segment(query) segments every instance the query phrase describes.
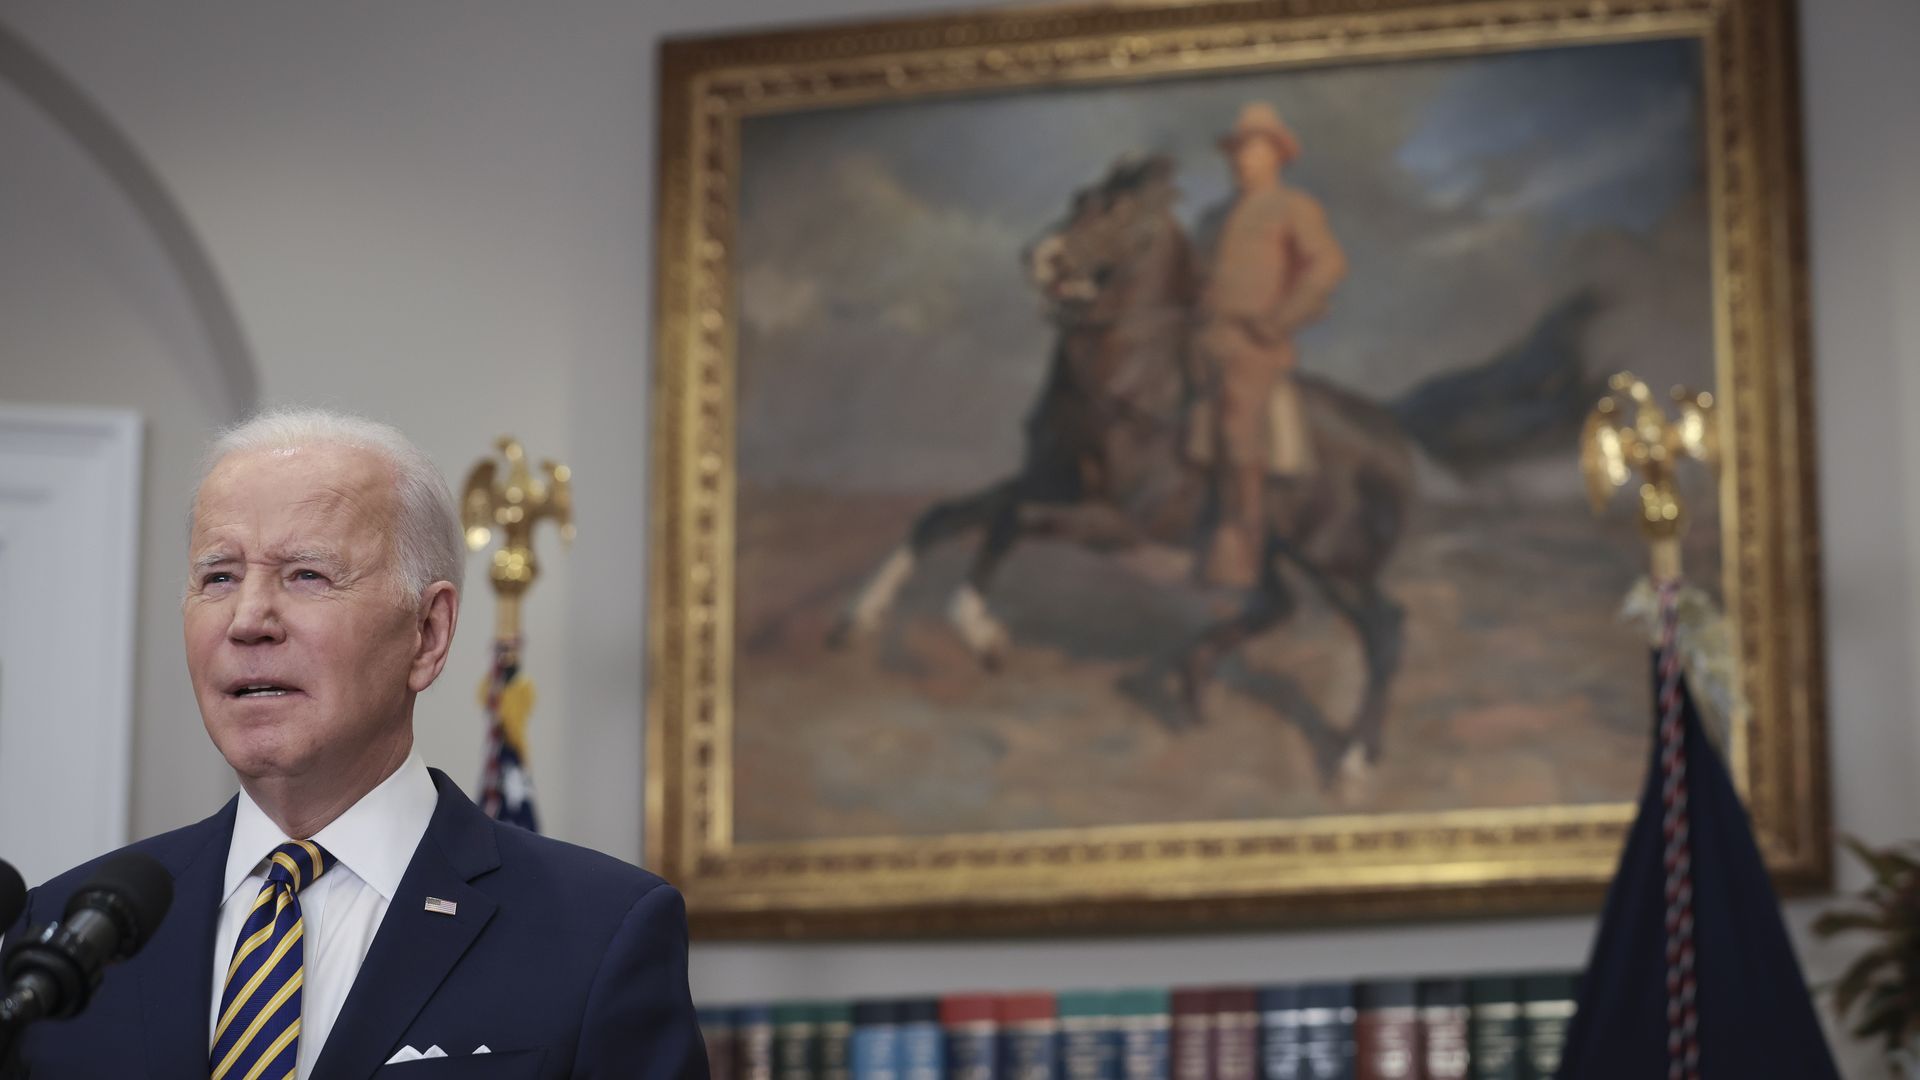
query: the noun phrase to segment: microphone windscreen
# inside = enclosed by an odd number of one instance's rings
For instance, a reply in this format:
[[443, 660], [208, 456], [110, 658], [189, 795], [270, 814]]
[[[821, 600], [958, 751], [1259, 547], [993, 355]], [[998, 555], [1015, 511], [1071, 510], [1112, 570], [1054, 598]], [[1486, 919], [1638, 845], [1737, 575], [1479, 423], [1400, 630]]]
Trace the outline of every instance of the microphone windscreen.
[[19, 917], [26, 906], [26, 889], [23, 879], [12, 865], [0, 859], [0, 934], [4, 934]]
[[118, 956], [127, 957], [142, 947], [156, 929], [171, 905], [173, 893], [173, 876], [154, 858], [138, 852], [122, 852], [106, 859], [91, 878], [76, 890], [65, 909], [65, 918], [70, 919], [80, 910], [102, 906], [101, 898], [108, 895], [119, 902], [112, 906], [131, 920], [131, 925], [122, 925], [121, 930], [127, 939], [119, 943]]

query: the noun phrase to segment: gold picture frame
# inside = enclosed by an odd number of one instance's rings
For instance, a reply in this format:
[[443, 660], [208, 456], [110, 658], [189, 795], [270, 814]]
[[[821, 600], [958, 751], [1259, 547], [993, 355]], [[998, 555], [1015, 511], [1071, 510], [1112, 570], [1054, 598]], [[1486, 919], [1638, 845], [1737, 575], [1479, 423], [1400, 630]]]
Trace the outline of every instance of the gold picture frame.
[[760, 117], [1241, 75], [1507, 55], [1551, 48], [1675, 40], [1698, 50], [1710, 337], [1727, 461], [1718, 485], [1718, 556], [1746, 714], [1732, 764], [1769, 866], [1787, 891], [1824, 887], [1831, 873], [1800, 138], [1793, 17], [1789, 0], [1292, 0], [1288, 2], [1019, 8], [664, 43], [661, 58], [645, 819], [649, 862], [684, 891], [697, 936], [769, 938], [1079, 932], [1592, 909], [1603, 893], [1631, 818], [1633, 792], [1608, 801], [1498, 807], [758, 840], [736, 835], [735, 711], [737, 684], [741, 290], [737, 260], [743, 178], [742, 125]]

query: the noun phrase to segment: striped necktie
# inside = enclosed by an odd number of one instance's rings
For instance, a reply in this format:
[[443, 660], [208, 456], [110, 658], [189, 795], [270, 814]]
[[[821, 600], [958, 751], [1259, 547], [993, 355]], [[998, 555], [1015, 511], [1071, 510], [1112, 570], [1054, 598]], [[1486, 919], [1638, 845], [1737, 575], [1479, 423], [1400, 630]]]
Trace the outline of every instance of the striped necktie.
[[312, 841], [291, 841], [278, 846], [269, 857], [267, 879], [244, 922], [226, 977], [210, 1057], [211, 1080], [292, 1080], [296, 1070], [303, 981], [303, 923], [297, 896], [299, 890], [326, 872], [336, 860]]

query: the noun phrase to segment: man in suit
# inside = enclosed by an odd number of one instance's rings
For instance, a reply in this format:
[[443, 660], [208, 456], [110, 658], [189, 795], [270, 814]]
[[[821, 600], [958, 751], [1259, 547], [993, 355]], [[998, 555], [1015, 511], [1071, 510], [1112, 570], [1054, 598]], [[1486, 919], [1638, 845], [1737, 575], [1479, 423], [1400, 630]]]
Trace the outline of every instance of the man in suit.
[[[176, 880], [172, 910], [138, 956], [111, 970], [80, 1017], [34, 1025], [21, 1041], [22, 1061], [36, 1080], [94, 1077], [333, 1080], [400, 1078], [704, 1077], [708, 1069], [688, 990], [684, 904], [675, 888], [630, 864], [491, 820], [413, 751], [412, 703], [441, 674], [457, 622], [464, 550], [454, 502], [437, 468], [396, 430], [357, 418], [298, 410], [258, 416], [217, 441], [193, 502], [183, 623], [189, 671], [207, 732], [239, 777], [242, 792], [206, 821], [132, 845], [160, 861]], [[35, 889], [21, 927], [56, 920], [91, 863]]]

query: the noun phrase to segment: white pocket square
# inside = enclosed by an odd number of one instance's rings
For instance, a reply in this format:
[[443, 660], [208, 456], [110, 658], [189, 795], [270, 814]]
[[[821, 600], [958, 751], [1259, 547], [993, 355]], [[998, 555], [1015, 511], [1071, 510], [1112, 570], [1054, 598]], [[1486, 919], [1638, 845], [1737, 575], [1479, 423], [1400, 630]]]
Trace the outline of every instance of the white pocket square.
[[[410, 1046], [404, 1046], [384, 1063], [388, 1065], [430, 1059], [447, 1057], [448, 1053], [435, 1044], [423, 1052]], [[483, 1043], [473, 1051], [474, 1055], [491, 1053], [490, 1048]]]

